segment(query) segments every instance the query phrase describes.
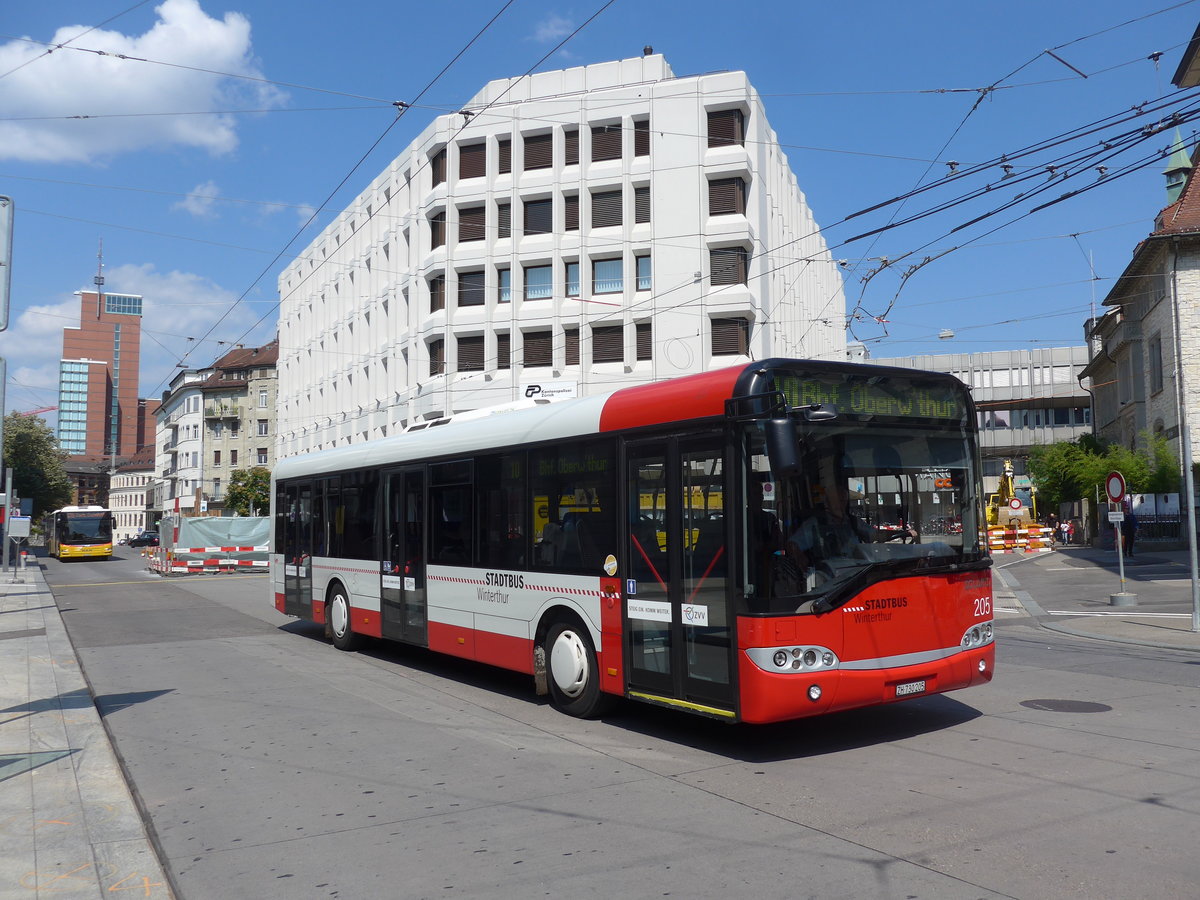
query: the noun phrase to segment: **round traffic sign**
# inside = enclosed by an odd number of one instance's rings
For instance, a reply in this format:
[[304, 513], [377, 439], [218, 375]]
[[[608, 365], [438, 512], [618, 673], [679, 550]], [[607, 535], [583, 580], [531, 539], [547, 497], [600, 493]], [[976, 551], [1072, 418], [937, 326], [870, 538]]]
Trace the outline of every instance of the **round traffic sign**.
[[1108, 474], [1106, 478], [1106, 491], [1109, 498], [1113, 503], [1122, 501], [1125, 495], [1126, 487], [1125, 480], [1120, 472], [1114, 471]]
[[1023, 504], [1020, 498], [1012, 498], [1008, 503], [1009, 508], [1014, 511], [1020, 510]]

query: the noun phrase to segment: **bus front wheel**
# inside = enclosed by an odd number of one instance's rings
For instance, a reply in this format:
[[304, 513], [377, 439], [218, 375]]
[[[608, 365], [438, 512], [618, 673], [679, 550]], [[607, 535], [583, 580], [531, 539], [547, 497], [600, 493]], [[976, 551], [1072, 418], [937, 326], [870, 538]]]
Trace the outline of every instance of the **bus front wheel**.
[[561, 621], [552, 625], [547, 632], [544, 642], [549, 688], [552, 704], [562, 712], [580, 718], [594, 718], [608, 708], [611, 698], [600, 691], [597, 658], [588, 630], [577, 623]]
[[339, 584], [333, 588], [326, 606], [326, 616], [333, 645], [339, 650], [348, 651], [355, 649], [358, 642], [357, 635], [353, 632], [351, 624], [351, 612], [347, 594], [344, 588]]

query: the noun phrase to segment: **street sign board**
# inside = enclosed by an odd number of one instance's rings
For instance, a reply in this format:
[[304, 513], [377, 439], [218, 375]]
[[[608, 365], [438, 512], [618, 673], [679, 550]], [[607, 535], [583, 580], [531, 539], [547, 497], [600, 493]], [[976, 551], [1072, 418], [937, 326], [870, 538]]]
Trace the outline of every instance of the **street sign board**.
[[1125, 495], [1126, 485], [1124, 478], [1120, 472], [1114, 471], [1108, 474], [1105, 482], [1108, 498], [1113, 502], [1118, 502], [1122, 501]]
[[1110, 524], [1114, 524], [1123, 522], [1125, 518], [1125, 514], [1123, 510], [1110, 510], [1108, 513], [1108, 517]]
[[1008, 501], [1008, 505], [1011, 510], [1016, 511], [1020, 510], [1023, 504], [1020, 498], [1013, 498]]

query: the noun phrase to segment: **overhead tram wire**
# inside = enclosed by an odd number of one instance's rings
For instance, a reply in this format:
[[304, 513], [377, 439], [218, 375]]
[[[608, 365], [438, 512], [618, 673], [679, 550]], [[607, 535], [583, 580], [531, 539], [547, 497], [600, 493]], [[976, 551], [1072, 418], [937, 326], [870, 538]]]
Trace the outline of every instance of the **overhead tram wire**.
[[[523, 73], [511, 82], [508, 87], [495, 98], [479, 110], [480, 113], [490, 108], [497, 103], [547, 59], [572, 39], [583, 29], [609, 8], [617, 0], [606, 0], [596, 11], [548, 51]], [[305, 274], [300, 283], [293, 289], [289, 295], [294, 294], [299, 288], [303, 284], [324, 265], [325, 260], [322, 260], [318, 265]], [[245, 335], [250, 333], [262, 323], [275, 310], [270, 310], [243, 334]], [[450, 136], [449, 140], [455, 139], [467, 126], [471, 117], [467, 117], [467, 121], [456, 130], [454, 134]], [[413, 177], [424, 170], [428, 164], [428, 160], [412, 172]], [[370, 221], [380, 211], [374, 210], [367, 217], [366, 221]], [[482, 31], [472, 39], [472, 43], [484, 32]], [[283, 297], [274, 305], [277, 307], [282, 303]], [[514, 1], [510, 0], [506, 3], [505, 8]], [[460, 57], [466, 48], [458, 54]], [[432, 86], [432, 81], [425, 90]], [[485, 30], [489, 26], [485, 26]], [[426, 91], [422, 90], [422, 94]]]
[[[43, 42], [29, 42], [36, 43], [45, 43], [49, 48], [41, 54], [28, 60], [5, 72], [0, 74], [0, 81], [30, 64], [44, 58], [59, 49], [78, 49], [67, 45], [91, 32], [147, 4], [151, 0], [141, 0], [137, 3], [99, 23], [88, 28], [66, 41], [59, 44], [54, 44]], [[10, 38], [16, 40], [28, 40], [20, 38]]]
[[[301, 227], [222, 316], [211, 326], [201, 339], [207, 339], [280, 259], [374, 151], [408, 110], [408, 104], [397, 102], [397, 113], [385, 129]], [[443, 76], [516, 0], [507, 0], [501, 7], [458, 52], [421, 90], [415, 99], [419, 101]], [[265, 316], [244, 333], [249, 333], [265, 320]], [[180, 360], [185, 363], [191, 354], [191, 349]], [[276, 302], [272, 307], [272, 311], [278, 307]]]

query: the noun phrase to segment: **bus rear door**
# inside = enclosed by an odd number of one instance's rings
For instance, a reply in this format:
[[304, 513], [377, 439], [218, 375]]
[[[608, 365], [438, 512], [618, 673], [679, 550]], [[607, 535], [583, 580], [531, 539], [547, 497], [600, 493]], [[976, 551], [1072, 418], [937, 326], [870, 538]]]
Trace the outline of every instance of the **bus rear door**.
[[312, 593], [312, 527], [313, 491], [311, 482], [289, 483], [285, 491], [285, 501], [287, 513], [285, 517], [282, 550], [284, 565], [284, 610], [285, 614], [311, 619], [313, 614]]
[[428, 646], [424, 547], [425, 517], [424, 469], [407, 469], [387, 473], [385, 485], [386, 540], [381, 568], [381, 632], [383, 637]]
[[724, 484], [725, 464], [721, 442], [673, 439], [632, 443], [627, 447], [627, 500], [630, 525], [624, 578], [626, 621], [626, 671], [630, 695], [725, 718], [734, 716], [733, 656], [735, 641], [734, 617], [730, 614], [727, 585], [730, 569]]

